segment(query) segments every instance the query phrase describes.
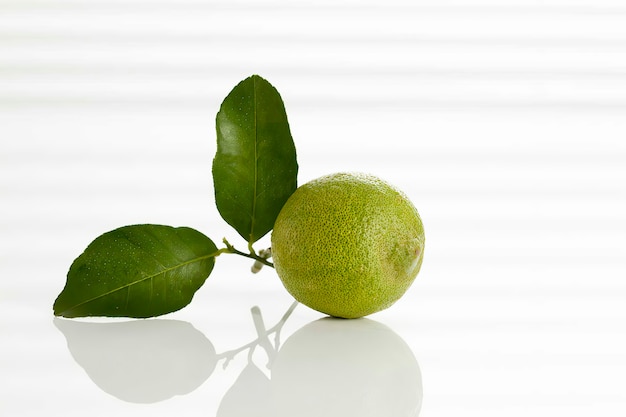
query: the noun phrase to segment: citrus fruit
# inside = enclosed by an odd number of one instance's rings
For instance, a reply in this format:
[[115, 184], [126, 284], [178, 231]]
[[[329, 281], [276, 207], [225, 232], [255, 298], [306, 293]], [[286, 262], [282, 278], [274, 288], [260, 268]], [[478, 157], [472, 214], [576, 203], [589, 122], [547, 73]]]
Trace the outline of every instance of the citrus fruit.
[[367, 174], [337, 173], [319, 178], [299, 187], [287, 201], [277, 217], [271, 237], [272, 255], [275, 268], [285, 288], [296, 300], [316, 310], [335, 317], [354, 318], [365, 316], [389, 307], [403, 295], [415, 279], [422, 264], [425, 239], [423, 225], [417, 210], [404, 193], [379, 178]]

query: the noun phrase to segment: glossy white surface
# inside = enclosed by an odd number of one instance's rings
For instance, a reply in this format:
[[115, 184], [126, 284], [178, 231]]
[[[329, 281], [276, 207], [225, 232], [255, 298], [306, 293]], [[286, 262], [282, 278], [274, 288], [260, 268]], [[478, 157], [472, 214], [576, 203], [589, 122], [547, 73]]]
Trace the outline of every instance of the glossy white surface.
[[[626, 141], [626, 9], [621, 1], [345, 1], [341, 2], [77, 1], [1, 1], [0, 9], [0, 415], [233, 416], [268, 415], [417, 416], [622, 416], [626, 414]], [[54, 319], [51, 307], [73, 259], [99, 234], [122, 225], [147, 222], [196, 227], [217, 242], [224, 236], [244, 247], [214, 208], [210, 164], [215, 151], [214, 118], [221, 100], [239, 80], [253, 73], [259, 73], [277, 86], [285, 102], [298, 152], [300, 184], [330, 172], [352, 170], [374, 173], [403, 189], [418, 207], [426, 228], [427, 244], [422, 271], [408, 293], [391, 308], [360, 321], [332, 321], [301, 305], [281, 321], [293, 302], [271, 269], [251, 276], [247, 259], [223, 256], [189, 307], [153, 321]]]

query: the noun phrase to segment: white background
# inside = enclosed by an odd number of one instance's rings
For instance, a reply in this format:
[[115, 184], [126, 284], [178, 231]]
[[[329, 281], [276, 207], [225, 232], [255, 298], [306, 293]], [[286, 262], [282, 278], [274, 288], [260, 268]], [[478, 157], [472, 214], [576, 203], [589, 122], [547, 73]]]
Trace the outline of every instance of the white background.
[[[352, 1], [0, 0], [0, 415], [5, 416], [40, 415], [90, 416], [254, 415], [304, 415], [319, 404], [336, 405], [339, 415], [405, 415], [429, 417], [460, 416], [624, 416], [626, 407], [626, 5], [619, 0], [477, 1]], [[244, 346], [257, 338], [251, 308], [258, 305], [267, 329], [278, 322], [292, 301], [271, 269], [253, 277], [244, 258], [219, 257], [215, 270], [189, 307], [168, 316], [178, 330], [170, 334], [168, 322], [156, 322], [156, 338], [176, 339], [180, 328], [194, 336], [171, 349], [138, 331], [101, 333], [97, 320], [54, 322], [51, 308], [73, 259], [99, 234], [126, 224], [151, 223], [192, 226], [219, 242], [224, 236], [240, 247], [246, 246], [220, 218], [214, 205], [210, 166], [215, 150], [214, 117], [223, 98], [238, 81], [256, 72], [269, 80], [283, 95], [298, 153], [300, 184], [333, 171], [362, 171], [377, 175], [405, 190], [421, 212], [428, 242], [422, 271], [408, 293], [391, 308], [358, 322], [324, 322], [304, 339], [293, 334], [324, 315], [299, 305], [281, 328], [279, 347], [291, 343], [292, 356], [260, 347], [240, 353], [226, 366], [221, 356], [212, 374], [174, 376], [177, 369], [198, 369], [209, 345], [219, 354]], [[297, 414], [263, 409], [268, 397], [275, 408], [292, 400], [281, 395], [268, 362], [287, 361], [292, 385], [312, 394]], [[161, 396], [161, 381], [170, 379], [182, 395], [138, 405], [138, 387]], [[399, 364], [420, 386], [412, 390], [379, 376]], [[377, 336], [339, 341], [332, 334], [371, 331]], [[227, 394], [249, 362], [258, 368], [254, 377], [242, 377], [227, 402]], [[319, 371], [302, 382], [297, 365], [311, 362]], [[130, 395], [125, 400], [101, 387], [103, 378]], [[402, 396], [413, 408], [405, 412], [391, 411]], [[163, 364], [137, 374], [141, 360]], [[337, 355], [318, 355], [328, 344]], [[412, 355], [397, 354], [406, 343]], [[395, 394], [376, 397], [383, 389]]]

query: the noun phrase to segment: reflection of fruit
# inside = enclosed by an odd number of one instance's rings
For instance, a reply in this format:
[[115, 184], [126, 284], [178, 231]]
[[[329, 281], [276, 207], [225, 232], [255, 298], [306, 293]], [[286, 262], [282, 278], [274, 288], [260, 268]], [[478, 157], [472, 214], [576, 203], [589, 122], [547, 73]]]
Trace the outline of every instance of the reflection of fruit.
[[243, 370], [233, 385], [224, 396], [217, 412], [217, 417], [231, 417], [252, 416], [259, 417], [264, 416], [268, 417], [273, 415], [269, 409], [271, 396], [270, 395], [270, 381], [264, 373], [253, 363], [249, 363]]
[[348, 318], [361, 317], [389, 307], [403, 295], [416, 277], [422, 263], [425, 240], [423, 226], [417, 210], [403, 193], [380, 179], [369, 175], [340, 173], [319, 178], [298, 188], [282, 209], [275, 223], [272, 235], [272, 254], [276, 270], [286, 288], [297, 300], [314, 309], [333, 316]]
[[399, 336], [387, 327], [375, 321], [364, 319], [347, 321], [330, 318], [325, 318], [308, 324], [290, 337], [281, 348], [271, 369], [274, 417], [297, 417], [331, 417], [340, 416], [379, 417], [418, 416], [422, 400], [422, 386], [419, 366], [411, 350]]

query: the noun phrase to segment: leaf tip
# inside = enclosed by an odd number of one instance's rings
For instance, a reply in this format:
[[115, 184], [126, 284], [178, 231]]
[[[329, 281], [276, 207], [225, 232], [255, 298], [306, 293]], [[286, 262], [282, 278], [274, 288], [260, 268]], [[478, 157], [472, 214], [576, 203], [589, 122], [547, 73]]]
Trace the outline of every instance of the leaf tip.
[[61, 297], [63, 293], [61, 293], [57, 298], [54, 303], [52, 307], [53, 311], [53, 315], [56, 317], [67, 317], [65, 316], [66, 310], [60, 304], [59, 300]]

